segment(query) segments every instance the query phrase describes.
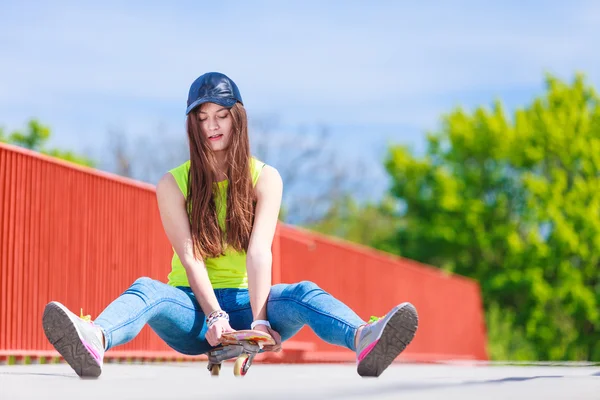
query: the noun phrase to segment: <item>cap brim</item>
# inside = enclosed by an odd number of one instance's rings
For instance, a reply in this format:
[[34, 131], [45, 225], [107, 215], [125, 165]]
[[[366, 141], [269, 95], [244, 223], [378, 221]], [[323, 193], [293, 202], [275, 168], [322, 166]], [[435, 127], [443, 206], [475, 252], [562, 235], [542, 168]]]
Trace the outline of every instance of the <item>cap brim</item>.
[[226, 98], [205, 97], [199, 99], [195, 101], [187, 107], [186, 114], [187, 115], [192, 111], [199, 106], [204, 103], [208, 103], [209, 102], [218, 104], [224, 107], [230, 108], [234, 106], [237, 101], [236, 99]]

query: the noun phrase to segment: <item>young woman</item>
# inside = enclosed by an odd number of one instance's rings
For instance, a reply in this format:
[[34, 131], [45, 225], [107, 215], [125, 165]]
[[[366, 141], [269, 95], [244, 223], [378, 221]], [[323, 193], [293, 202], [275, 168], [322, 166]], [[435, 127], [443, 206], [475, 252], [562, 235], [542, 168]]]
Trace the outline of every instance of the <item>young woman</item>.
[[171, 272], [167, 284], [147, 278], [139, 278], [92, 322], [80, 318], [57, 301], [46, 305], [43, 317], [43, 328], [48, 339], [80, 377], [100, 376], [105, 351], [131, 341], [147, 323], [171, 348], [183, 354], [194, 355], [206, 353], [219, 344], [222, 334], [233, 330], [254, 329], [269, 333], [277, 343], [264, 350], [279, 351], [282, 343], [307, 325], [324, 341], [356, 351], [358, 373], [362, 376], [379, 376], [413, 339], [417, 328], [417, 312], [411, 304], [403, 303], [395, 307], [383, 318], [366, 324], [348, 307], [311, 282], [271, 285], [272, 245], [282, 197], [282, 180], [277, 170], [251, 156], [246, 114], [238, 88], [232, 80], [220, 73], [206, 73], [192, 83], [189, 93], [186, 112], [190, 160], [163, 175], [157, 186], [157, 199], [163, 226], [174, 250]]

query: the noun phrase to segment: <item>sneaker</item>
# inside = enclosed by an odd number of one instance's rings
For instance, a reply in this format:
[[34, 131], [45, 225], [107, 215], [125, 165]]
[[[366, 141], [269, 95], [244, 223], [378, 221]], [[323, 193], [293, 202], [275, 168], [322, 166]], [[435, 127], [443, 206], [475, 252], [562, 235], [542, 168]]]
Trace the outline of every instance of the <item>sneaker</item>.
[[376, 318], [372, 317], [370, 322], [365, 326], [361, 332], [356, 352], [357, 356], [357, 370], [358, 374], [364, 377], [378, 377], [396, 358], [408, 345], [414, 337], [418, 326], [418, 316], [415, 307], [409, 303], [402, 303], [394, 308], [385, 316], [381, 318]]
[[50, 302], [45, 306], [42, 322], [46, 337], [55, 348], [80, 377], [98, 377], [101, 373], [104, 355], [103, 336], [101, 329], [93, 324], [89, 317], [79, 317], [70, 311], [63, 305], [57, 302]]

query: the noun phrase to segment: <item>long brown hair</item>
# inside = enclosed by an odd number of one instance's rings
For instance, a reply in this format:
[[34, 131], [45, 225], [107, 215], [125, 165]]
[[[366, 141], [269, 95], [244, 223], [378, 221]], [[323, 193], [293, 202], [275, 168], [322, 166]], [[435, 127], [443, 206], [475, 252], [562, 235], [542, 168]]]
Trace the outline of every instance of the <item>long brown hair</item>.
[[228, 180], [225, 231], [223, 233], [218, 222], [215, 198], [218, 194], [217, 179], [217, 163], [215, 155], [208, 142], [206, 135], [202, 133], [199, 118], [200, 107], [188, 115], [187, 130], [190, 153], [190, 168], [188, 178], [188, 189], [186, 205], [190, 219], [191, 233], [195, 258], [213, 258], [224, 254], [225, 247], [229, 246], [238, 251], [247, 251], [251, 233], [254, 214], [254, 195], [250, 167], [250, 149], [246, 111], [240, 103], [236, 103], [229, 111], [233, 121], [229, 145], [226, 151], [227, 168], [225, 172]]

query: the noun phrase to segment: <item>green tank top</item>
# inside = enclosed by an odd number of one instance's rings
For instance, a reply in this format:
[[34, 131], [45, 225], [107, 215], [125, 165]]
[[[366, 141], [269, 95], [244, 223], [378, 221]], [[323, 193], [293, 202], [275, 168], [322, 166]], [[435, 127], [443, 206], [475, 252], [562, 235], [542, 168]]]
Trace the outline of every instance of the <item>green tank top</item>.
[[[206, 258], [204, 261], [212, 286], [216, 289], [223, 288], [248, 288], [248, 281], [246, 267], [246, 252], [238, 252], [230, 248], [226, 248], [225, 255], [214, 258]], [[172, 269], [168, 276], [168, 284], [172, 286], [190, 286], [185, 269], [175, 251], [174, 250], [172, 260]], [[225, 231], [225, 222], [227, 202], [227, 194], [228, 180], [217, 182], [218, 190], [218, 194], [215, 200], [217, 211], [218, 222], [222, 230]], [[184, 197], [187, 197], [188, 183], [188, 174], [190, 167], [190, 160], [169, 171], [175, 179]], [[250, 167], [251, 167], [252, 183], [254, 187], [265, 164], [252, 156]]]

